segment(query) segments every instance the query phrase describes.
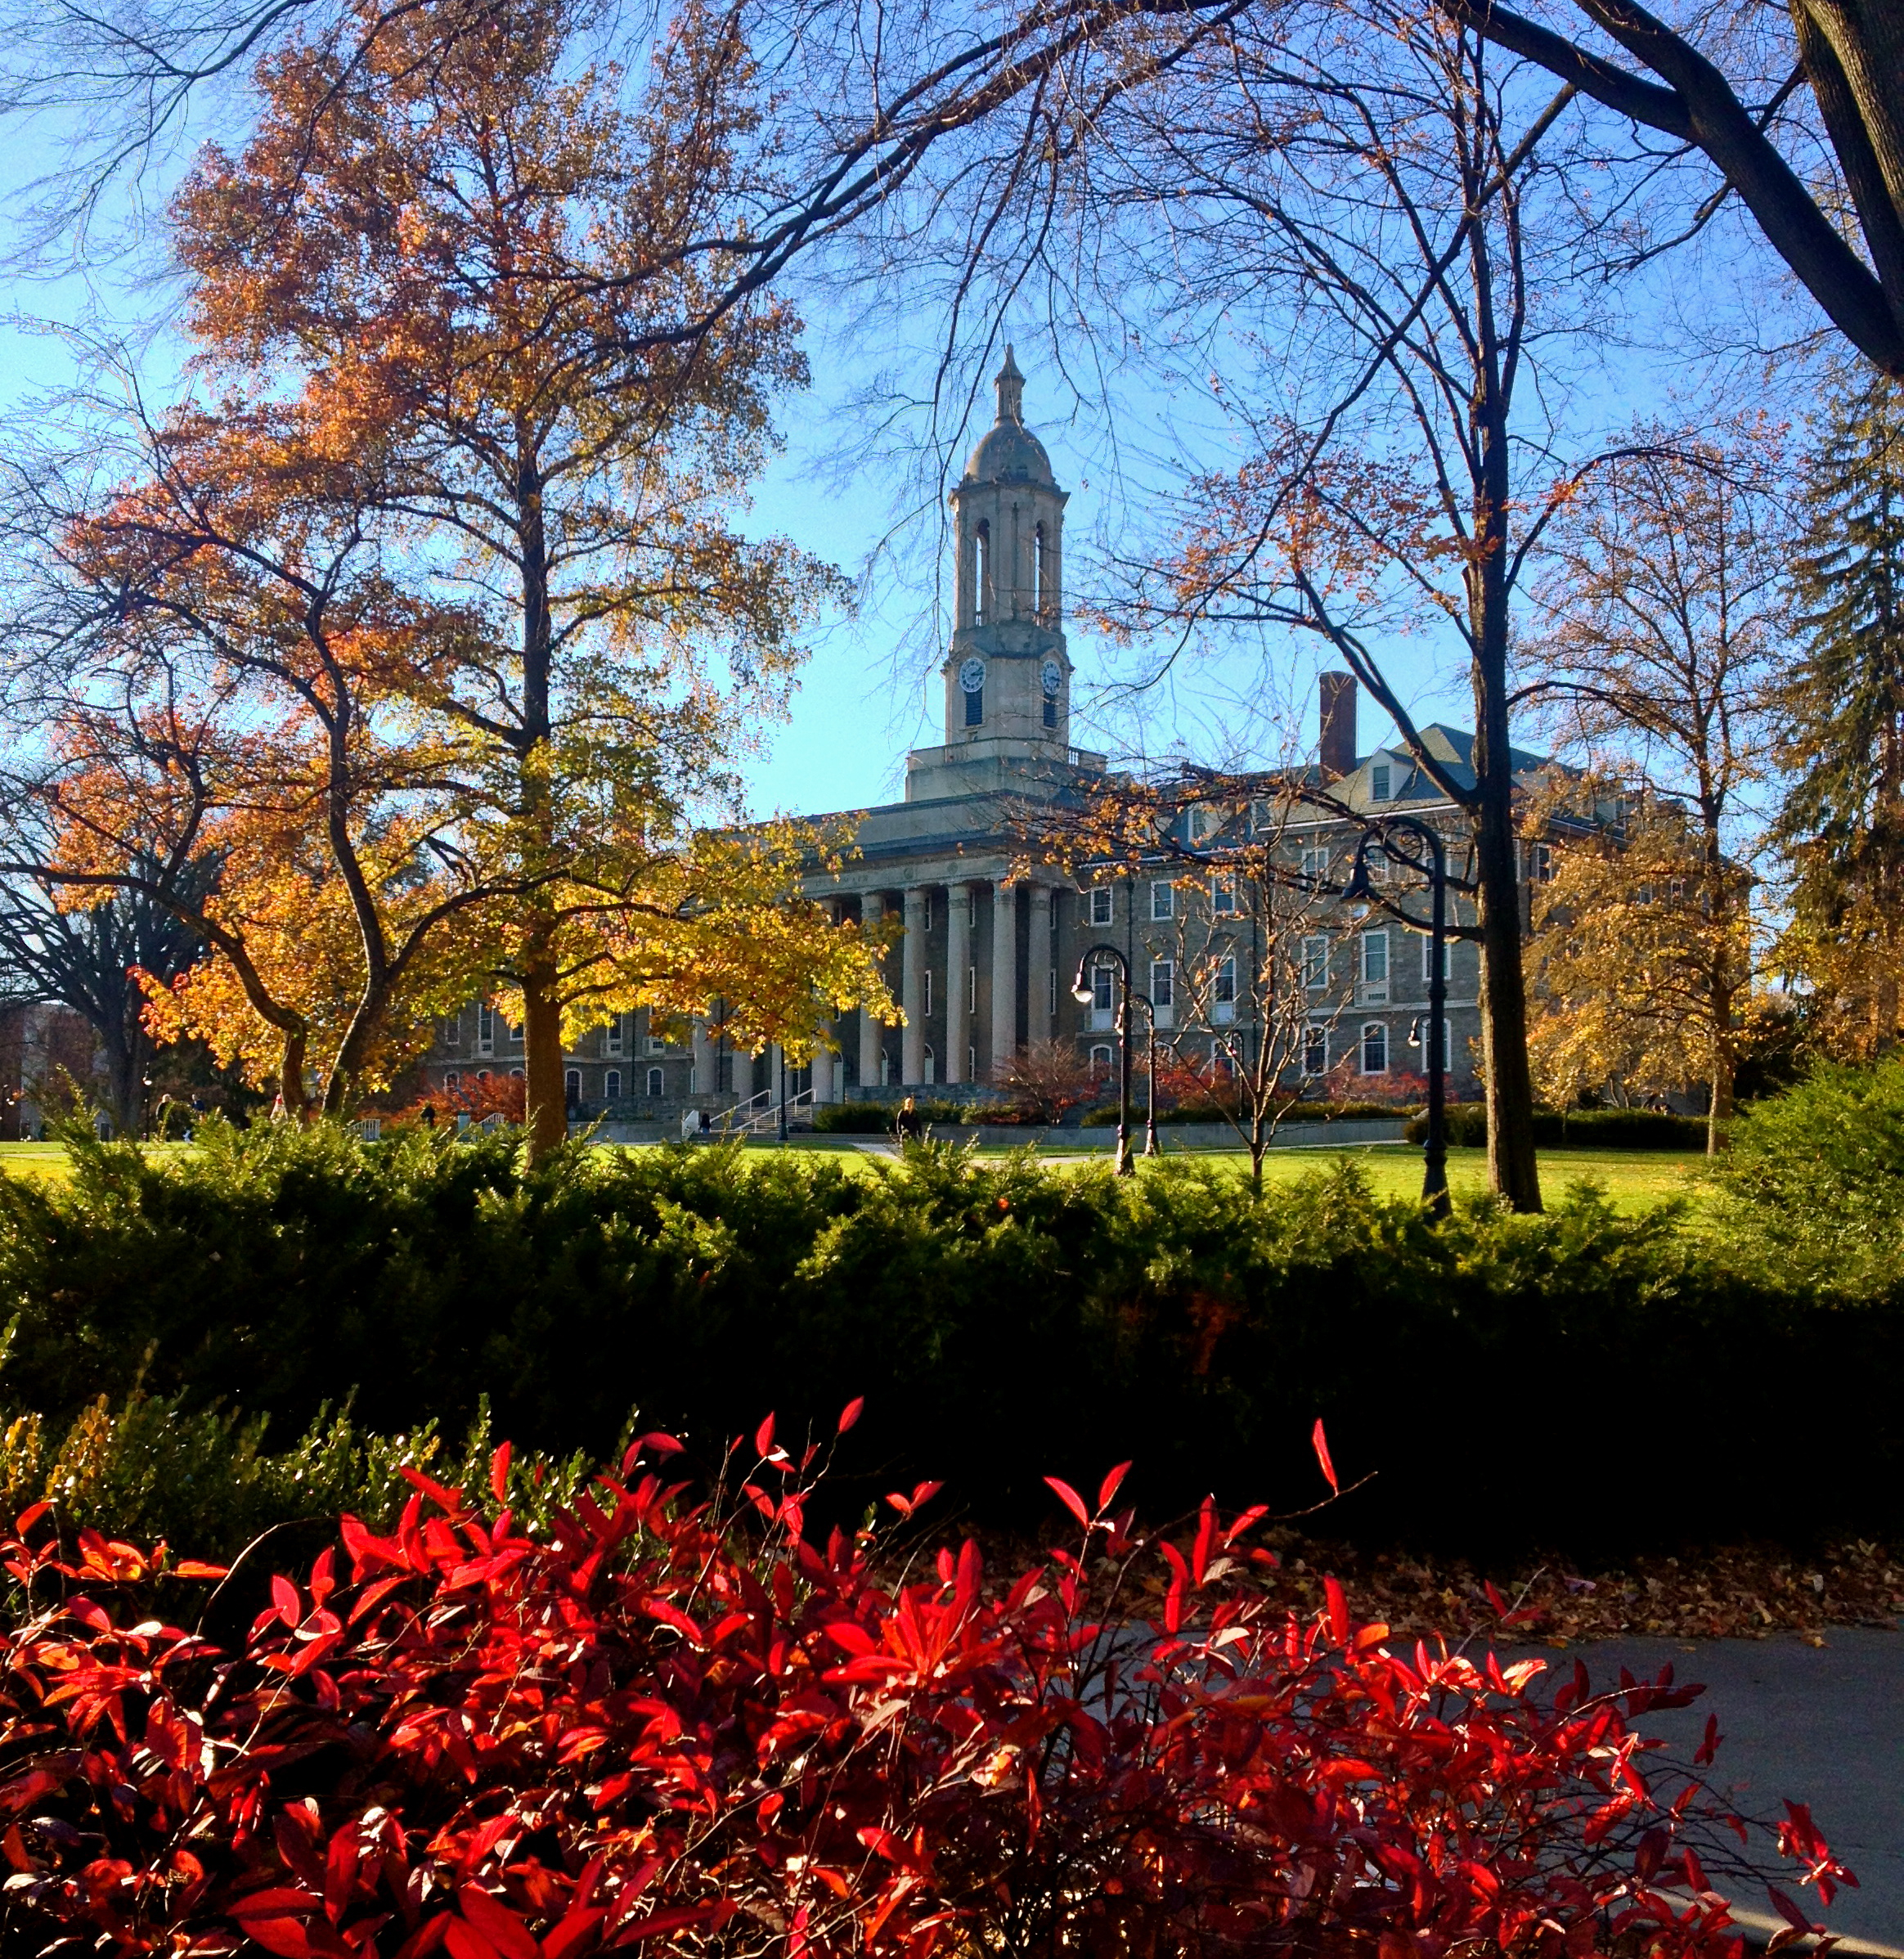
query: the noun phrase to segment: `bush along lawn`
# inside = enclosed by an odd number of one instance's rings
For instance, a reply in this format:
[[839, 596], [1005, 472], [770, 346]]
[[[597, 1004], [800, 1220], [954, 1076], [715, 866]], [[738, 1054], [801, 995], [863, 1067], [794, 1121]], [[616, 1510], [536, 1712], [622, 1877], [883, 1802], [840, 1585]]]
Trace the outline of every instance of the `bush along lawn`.
[[[1330, 1525], [1354, 1541], [1482, 1557], [1548, 1545], [1580, 1561], [1730, 1539], [1894, 1533], [1904, 1502], [1903, 1320], [1895, 1292], [1837, 1292], [1745, 1232], [1694, 1229], [1672, 1207], [1624, 1218], [1588, 1192], [1531, 1219], [1473, 1202], [1440, 1225], [1341, 1169], [1263, 1193], [1191, 1161], [1132, 1180], [926, 1147], [888, 1167], [729, 1149], [567, 1152], [528, 1173], [507, 1135], [361, 1143], [335, 1131], [208, 1128], [200, 1152], [161, 1162], [82, 1138], [65, 1181], [0, 1181], [0, 1314], [10, 1328], [0, 1396], [13, 1422], [9, 1487], [21, 1498], [54, 1488], [72, 1515], [143, 1516], [209, 1553], [285, 1515], [317, 1516], [390, 1480], [422, 1445], [452, 1455], [487, 1408], [496, 1432], [558, 1459], [604, 1460], [638, 1422], [668, 1427], [711, 1455], [770, 1407], [788, 1436], [824, 1430], [845, 1390], [867, 1404], [829, 1489], [846, 1517], [886, 1490], [961, 1466], [960, 1496], [976, 1523], [1029, 1527], [1049, 1498], [1042, 1480], [1135, 1454], [1130, 1494], [1153, 1518], [1269, 1489], [1296, 1506], [1316, 1485], [1302, 1440], [1322, 1417], [1354, 1489]], [[1791, 1464], [1828, 1407], [1834, 1443], [1824, 1470], [1798, 1476]], [[228, 1503], [187, 1459], [199, 1449], [238, 1465]]]
[[[653, 1433], [538, 1524], [546, 1493], [501, 1448], [477, 1494], [407, 1471], [411, 1496], [388, 1531], [348, 1517], [301, 1582], [281, 1575], [254, 1620], [222, 1645], [152, 1615], [154, 1561], [135, 1545], [88, 1535], [74, 1558], [55, 1550], [36, 1506], [0, 1548], [18, 1598], [4, 1629], [0, 1719], [9, 1822], [0, 1944], [11, 1952], [269, 1953], [310, 1959], [584, 1959], [610, 1949], [934, 1959], [979, 1952], [1175, 1955], [1494, 1952], [1543, 1959], [1630, 1951], [1659, 1959], [1736, 1959], [1727, 1894], [1772, 1901], [1803, 1927], [1847, 1875], [1798, 1806], [1773, 1831], [1753, 1828], [1707, 1791], [1716, 1721], [1694, 1767], [1674, 1772], [1645, 1748], [1646, 1717], [1700, 1692], [1659, 1679], [1596, 1687], [1587, 1673], [1393, 1641], [1387, 1625], [1358, 1622], [1333, 1579], [1316, 1614], [1281, 1613], [1236, 1579], [1271, 1556], [1255, 1539], [1264, 1512], [1202, 1503], [1184, 1548], [1139, 1541], [1115, 1468], [1084, 1494], [1058, 1480], [1068, 1545], [1026, 1566], [988, 1574], [972, 1542], [882, 1582], [872, 1530], [812, 1529], [829, 1504], [806, 1449], [790, 1453], [766, 1422], [711, 1490], [678, 1474], [679, 1444]], [[173, 1597], [226, 1583], [218, 1566], [177, 1561], [159, 1585]], [[933, 1501], [929, 1484], [887, 1500], [904, 1516]]]

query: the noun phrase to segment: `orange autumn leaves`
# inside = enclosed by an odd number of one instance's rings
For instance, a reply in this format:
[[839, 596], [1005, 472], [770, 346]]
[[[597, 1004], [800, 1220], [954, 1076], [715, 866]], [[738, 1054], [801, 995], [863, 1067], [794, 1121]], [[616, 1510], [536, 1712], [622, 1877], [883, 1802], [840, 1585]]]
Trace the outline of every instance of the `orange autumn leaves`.
[[641, 86], [586, 60], [575, 11], [549, 0], [498, 16], [447, 0], [393, 19], [365, 14], [341, 43], [294, 46], [260, 66], [258, 128], [239, 153], [207, 152], [173, 212], [199, 387], [213, 398], [139, 434], [140, 471], [65, 529], [67, 568], [92, 598], [92, 674], [111, 677], [56, 797], [67, 854], [98, 865], [137, 833], [220, 863], [220, 892], [204, 920], [211, 955], [155, 1009], [170, 1031], [195, 1031], [298, 1103], [310, 1067], [334, 1111], [415, 1054], [433, 1015], [479, 990], [517, 1006], [528, 1027], [532, 1102], [559, 1067], [559, 1035], [636, 1005], [685, 1015], [720, 995], [758, 1003], [745, 1031], [802, 1046], [819, 1021], [864, 997], [883, 1004], [873, 947], [797, 896], [801, 868], [829, 843], [788, 830], [730, 833], [748, 730], [779, 711], [833, 574], [781, 540], [748, 538], [734, 519], [773, 442], [772, 400], [805, 379], [791, 317], [753, 294], [717, 242], [759, 182], [752, 78], [730, 23], [682, 14]]

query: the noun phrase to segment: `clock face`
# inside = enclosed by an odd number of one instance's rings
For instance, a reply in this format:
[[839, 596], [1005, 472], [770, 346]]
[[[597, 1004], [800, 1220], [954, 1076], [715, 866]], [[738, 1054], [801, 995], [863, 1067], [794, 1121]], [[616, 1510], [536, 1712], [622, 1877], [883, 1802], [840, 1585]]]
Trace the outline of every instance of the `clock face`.
[[965, 693], [971, 694], [981, 692], [984, 685], [986, 672], [985, 662], [976, 657], [966, 658], [960, 667], [959, 672], [959, 685]]
[[1056, 661], [1048, 659], [1043, 665], [1041, 674], [1043, 693], [1047, 699], [1055, 699], [1060, 692], [1062, 679], [1062, 669]]

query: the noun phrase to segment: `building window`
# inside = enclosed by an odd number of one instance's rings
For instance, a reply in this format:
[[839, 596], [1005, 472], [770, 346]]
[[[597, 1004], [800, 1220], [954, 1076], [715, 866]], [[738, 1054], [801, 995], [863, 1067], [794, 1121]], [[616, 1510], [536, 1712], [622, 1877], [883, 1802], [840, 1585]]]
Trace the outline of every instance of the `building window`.
[[974, 595], [972, 613], [975, 626], [989, 622], [991, 614], [991, 577], [990, 539], [989, 522], [981, 521], [976, 526], [974, 532]]
[[[1424, 982], [1432, 981], [1434, 961], [1433, 953], [1434, 940], [1432, 933], [1420, 934], [1421, 976]], [[1449, 975], [1450, 945], [1444, 937], [1442, 946], [1442, 976], [1445, 980]]]
[[1301, 947], [1302, 979], [1304, 986], [1309, 990], [1319, 990], [1327, 986], [1329, 975], [1329, 941], [1326, 935], [1312, 935], [1303, 938]]
[[973, 928], [977, 927], [979, 921], [979, 902], [977, 887], [969, 885], [966, 887], [968, 918], [968, 925]]
[[1089, 1066], [1092, 1080], [1100, 1082], [1107, 1080], [1111, 1075], [1113, 1058], [1113, 1049], [1108, 1045], [1099, 1045], [1092, 1046], [1089, 1051]]
[[1055, 699], [1048, 694], [1044, 697], [1042, 703], [1043, 726], [1048, 729], [1055, 729], [1058, 725], [1058, 703]]
[[963, 691], [964, 726], [970, 727], [981, 726], [984, 719], [983, 705], [983, 685], [979, 688]]
[[524, 1030], [522, 1025], [507, 1026], [508, 1045], [512, 1048], [521, 1048], [523, 1044]]
[[604, 1099], [611, 1103], [620, 1101], [622, 1091], [622, 1076], [619, 1069], [608, 1069], [604, 1076]]
[[1390, 800], [1391, 771], [1389, 764], [1375, 765], [1371, 772], [1371, 791], [1372, 799], [1377, 802], [1385, 802]]
[[1551, 881], [1552, 875], [1551, 848], [1547, 842], [1537, 842], [1526, 846], [1526, 878], [1529, 883], [1543, 883]]
[[1237, 1072], [1235, 1055], [1227, 1042], [1218, 1040], [1211, 1044], [1210, 1072], [1213, 1081], [1233, 1080]]
[[1107, 963], [1100, 963], [1091, 968], [1092, 1005], [1094, 1013], [1107, 1013], [1111, 1011], [1113, 1004], [1114, 968]]
[[605, 1052], [608, 1056], [619, 1057], [625, 1052], [625, 1025], [627, 1016], [618, 1013], [611, 1017], [606, 1029], [605, 1038]]
[[460, 1089], [460, 1076], [459, 1072], [452, 1070], [447, 1072], [443, 1078], [443, 1087], [446, 1092], [453, 1092]]
[[968, 1045], [968, 1053], [967, 1078], [968, 1081], [977, 1081], [977, 1045]]
[[659, 1099], [663, 1096], [665, 1085], [663, 1070], [658, 1067], [650, 1067], [647, 1072], [647, 1093], [649, 1098]]
[[[1444, 1070], [1449, 1067], [1449, 1041], [1448, 1024], [1445, 1016], [1439, 1023], [1440, 1063]], [[1421, 1047], [1423, 1040], [1423, 1031], [1428, 1023], [1428, 1016], [1418, 1016], [1411, 1028], [1408, 1039], [1410, 1047]], [[1423, 1059], [1424, 1066], [1429, 1065], [1431, 1058], [1424, 1049]]]
[[1215, 915], [1233, 915], [1237, 911], [1234, 878], [1217, 876], [1213, 878], [1211, 887], [1211, 910]]
[[1089, 893], [1089, 923], [1093, 927], [1108, 926], [1113, 923], [1113, 890], [1108, 884], [1092, 887]]
[[1172, 919], [1174, 914], [1174, 885], [1168, 881], [1159, 881], [1152, 883], [1150, 915], [1153, 922], [1165, 922]]
[[664, 1037], [651, 1034], [647, 1037], [645, 1050], [649, 1056], [665, 1055], [668, 1044]]
[[525, 1078], [523, 1068], [511, 1068], [510, 1072], [510, 1079], [522, 1080]]
[[453, 1050], [460, 1048], [461, 1018], [460, 1014], [442, 1019], [438, 1028], [441, 1044], [445, 1049]]
[[929, 966], [923, 973], [923, 1012], [927, 1018], [934, 1012], [934, 999], [933, 973]]
[[1360, 1043], [1360, 1071], [1365, 1076], [1385, 1073], [1388, 1067], [1388, 1032], [1385, 1023], [1372, 1021], [1363, 1025]]
[[1168, 1013], [1174, 1006], [1174, 960], [1165, 958], [1152, 959], [1150, 969], [1150, 997], [1154, 1007], [1161, 1012]]
[[891, 1078], [891, 1058], [889, 1052], [882, 1049], [881, 1052], [879, 1067], [879, 1079], [881, 1085], [890, 1085]]
[[967, 1009], [968, 1013], [977, 1013], [977, 965], [968, 966], [967, 978]]
[[1057, 967], [1048, 968], [1048, 1015], [1055, 1015], [1058, 1010], [1058, 972]]
[[1206, 806], [1193, 805], [1186, 812], [1186, 840], [1193, 845], [1206, 840], [1211, 833], [1214, 826], [1213, 813]]
[[1234, 1021], [1237, 995], [1237, 963], [1234, 955], [1226, 955], [1217, 963], [1215, 971], [1212, 998], [1212, 1021], [1217, 1024], [1228, 1024]]
[[923, 1056], [923, 1080], [924, 1084], [929, 1085], [936, 1084], [936, 1058], [934, 1049], [929, 1045], [924, 1048]]
[[485, 1001], [478, 1005], [477, 1052], [483, 1056], [493, 1054], [495, 1044], [495, 1013], [492, 1005]]
[[1361, 961], [1363, 985], [1368, 989], [1386, 989], [1389, 976], [1388, 954], [1388, 932], [1385, 930], [1364, 932], [1361, 936]]
[[1327, 880], [1331, 868], [1331, 851], [1327, 846], [1305, 848], [1300, 854], [1300, 874], [1305, 879], [1319, 883]]
[[1310, 1024], [1305, 1030], [1302, 1066], [1305, 1075], [1319, 1077], [1326, 1074], [1328, 1067], [1327, 1044], [1328, 1030], [1326, 1024]]
[[578, 1109], [581, 1102], [582, 1077], [579, 1070], [565, 1070], [564, 1082], [565, 1108], [571, 1116]]

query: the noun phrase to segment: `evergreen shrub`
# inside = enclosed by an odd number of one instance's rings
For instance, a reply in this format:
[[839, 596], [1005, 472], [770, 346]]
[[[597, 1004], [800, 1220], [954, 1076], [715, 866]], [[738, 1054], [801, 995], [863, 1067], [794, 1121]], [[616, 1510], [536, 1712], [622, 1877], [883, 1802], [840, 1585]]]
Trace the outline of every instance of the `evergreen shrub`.
[[[1165, 1515], [1206, 1493], [1302, 1486], [1298, 1440], [1326, 1417], [1341, 1461], [1380, 1472], [1342, 1507], [1345, 1532], [1485, 1551], [1532, 1540], [1631, 1552], [1682, 1538], [1897, 1525], [1904, 1485], [1904, 1324], [1894, 1291], [1856, 1314], [1773, 1263], [1732, 1256], [1670, 1209], [1624, 1218], [1588, 1190], [1529, 1218], [1475, 1202], [1438, 1225], [1412, 1201], [1377, 1199], [1350, 1170], [1266, 1190], [1188, 1158], [1134, 1180], [929, 1144], [891, 1164], [732, 1147], [620, 1151], [573, 1147], [530, 1172], [510, 1137], [413, 1135], [368, 1146], [335, 1130], [207, 1127], [195, 1153], [148, 1163], [132, 1148], [74, 1139], [70, 1181], [0, 1179], [0, 1314], [15, 1322], [0, 1404], [54, 1427], [142, 1392], [193, 1420], [207, 1410], [295, 1438], [347, 1405], [357, 1436], [461, 1435], [492, 1402], [497, 1428], [531, 1449], [601, 1456], [637, 1410], [716, 1452], [754, 1410], [770, 1407], [798, 1435], [850, 1388], [868, 1403], [835, 1489], [869, 1495], [959, 1461], [967, 1498], [987, 1517], [1022, 1521], [1051, 1469], [1083, 1471], [1138, 1440], [1134, 1489], [1148, 1515]], [[1837, 1439], [1830, 1485], [1793, 1477], [1780, 1449], [1703, 1446], [1686, 1427], [1721, 1409], [1730, 1434], [1769, 1438], [1829, 1405]], [[1583, 1424], [1575, 1448], [1556, 1422], [1563, 1404]]]
[[[1674, 1152], [1704, 1151], [1708, 1139], [1705, 1118], [1641, 1109], [1607, 1108], [1571, 1111], [1536, 1110], [1534, 1120], [1534, 1140], [1541, 1148], [1601, 1148]], [[1485, 1147], [1488, 1129], [1485, 1104], [1479, 1102], [1449, 1105], [1446, 1112], [1445, 1135], [1451, 1147]], [[1424, 1141], [1426, 1131], [1426, 1114], [1417, 1114], [1410, 1119], [1403, 1135], [1411, 1143]]]

